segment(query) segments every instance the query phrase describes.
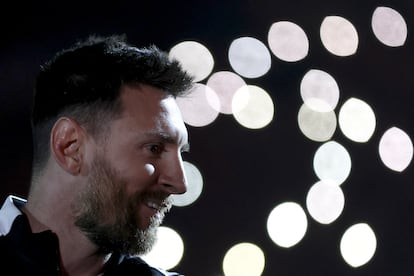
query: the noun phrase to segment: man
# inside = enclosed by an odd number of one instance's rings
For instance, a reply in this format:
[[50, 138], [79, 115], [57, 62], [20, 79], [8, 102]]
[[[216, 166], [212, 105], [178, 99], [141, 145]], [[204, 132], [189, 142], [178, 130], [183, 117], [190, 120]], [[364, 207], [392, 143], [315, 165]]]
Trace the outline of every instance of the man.
[[175, 99], [189, 91], [192, 85], [192, 78], [182, 69], [177, 61], [169, 59], [168, 55], [154, 46], [146, 48], [137, 48], [127, 43], [124, 36], [113, 36], [106, 37], [92, 36], [59, 53], [49, 62], [44, 65], [36, 80], [32, 117], [34, 148], [31, 184], [27, 200], [12, 196], [7, 198], [0, 212], [0, 263], [4, 271], [10, 270], [9, 275], [177, 275], [151, 267], [138, 257], [150, 250], [155, 241], [156, 231], [164, 216], [171, 206], [170, 194], [183, 194], [187, 189], [181, 153], [188, 149], [188, 134]]

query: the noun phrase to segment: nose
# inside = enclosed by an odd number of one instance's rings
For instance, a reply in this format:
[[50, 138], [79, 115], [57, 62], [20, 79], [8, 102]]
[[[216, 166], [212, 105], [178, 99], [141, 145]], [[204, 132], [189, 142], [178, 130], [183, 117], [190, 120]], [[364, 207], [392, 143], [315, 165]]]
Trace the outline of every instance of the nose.
[[179, 153], [170, 158], [165, 160], [164, 169], [160, 176], [159, 180], [161, 184], [166, 191], [171, 194], [184, 194], [187, 190], [187, 180], [185, 174], [183, 161]]

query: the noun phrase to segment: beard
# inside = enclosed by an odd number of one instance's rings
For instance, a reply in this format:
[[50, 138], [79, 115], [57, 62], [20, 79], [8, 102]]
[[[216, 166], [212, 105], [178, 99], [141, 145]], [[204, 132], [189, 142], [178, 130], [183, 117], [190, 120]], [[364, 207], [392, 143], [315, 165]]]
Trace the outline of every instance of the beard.
[[99, 250], [102, 254], [113, 253], [117, 253], [131, 255], [142, 255], [148, 253], [152, 248], [155, 243], [158, 226], [161, 224], [165, 214], [171, 208], [171, 202], [164, 200], [165, 208], [159, 210], [155, 216], [151, 217], [149, 226], [145, 229], [140, 229], [138, 225], [144, 225], [141, 222], [142, 218], [138, 215], [139, 203], [145, 202], [147, 198], [165, 198], [165, 194], [157, 193], [139, 192], [131, 196], [126, 193], [126, 181], [111, 167], [109, 163], [104, 157], [97, 155], [91, 166], [91, 170], [86, 189], [79, 194], [72, 207], [75, 212], [75, 225], [79, 227], [94, 244], [98, 246]]

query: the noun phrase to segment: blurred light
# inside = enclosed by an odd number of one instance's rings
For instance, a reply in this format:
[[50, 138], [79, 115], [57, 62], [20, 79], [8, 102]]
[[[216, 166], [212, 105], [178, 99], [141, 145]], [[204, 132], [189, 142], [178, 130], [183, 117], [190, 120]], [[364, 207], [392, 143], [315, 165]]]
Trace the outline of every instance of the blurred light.
[[223, 270], [225, 276], [261, 276], [264, 269], [265, 263], [265, 259], [263, 251], [257, 246], [251, 243], [239, 243], [228, 250], [224, 257], [223, 264]]
[[375, 234], [369, 225], [365, 223], [360, 223], [352, 226], [347, 229], [343, 235], [341, 239], [340, 246], [340, 250], [342, 255], [344, 259], [350, 266], [354, 267], [358, 267], [363, 265], [367, 263], [373, 256], [376, 250], [377, 242]]
[[269, 47], [275, 56], [284, 61], [291, 62], [298, 61], [306, 57], [308, 53], [309, 47], [309, 41], [305, 33], [301, 27], [294, 23], [287, 21], [280, 21], [272, 24], [269, 30], [268, 35], [268, 41]]
[[288, 248], [293, 246], [300, 242], [304, 236], [306, 232], [308, 224], [307, 218], [305, 213], [302, 207], [298, 204], [294, 202], [287, 202], [280, 204], [273, 209], [269, 215], [267, 221], [267, 230], [269, 235], [273, 242], [279, 246]]
[[304, 76], [301, 81], [300, 86], [300, 90], [301, 96], [305, 104], [310, 108], [316, 111], [322, 112], [326, 112], [334, 110], [339, 100], [339, 88], [335, 79], [331, 75], [324, 71], [315, 69], [310, 69]]
[[187, 206], [191, 204], [197, 200], [201, 193], [203, 188], [203, 181], [202, 176], [200, 172], [196, 166], [184, 160], [183, 163], [184, 169], [187, 181], [187, 189], [186, 193], [182, 194], [174, 194], [170, 196], [173, 200], [173, 205], [178, 206]]
[[374, 132], [376, 127], [376, 118], [374, 113], [371, 107], [365, 102], [359, 99], [354, 98], [350, 98], [344, 103], [339, 112], [338, 119], [338, 123], [340, 128], [345, 136], [351, 140], [355, 142], [366, 142], [370, 139]]
[[379, 145], [379, 154], [382, 161], [387, 167], [395, 171], [401, 172], [406, 169], [411, 162], [413, 157], [413, 144], [410, 138], [407, 133], [400, 129], [396, 127], [391, 127], [384, 133], [380, 140]]
[[318, 222], [324, 224], [330, 224], [338, 218], [342, 212], [344, 207], [344, 195], [339, 185], [334, 182], [328, 180], [324, 180], [316, 183], [312, 186], [308, 192], [306, 199], [306, 203], [308, 211], [312, 218]]
[[184, 41], [172, 47], [169, 53], [170, 57], [176, 58], [182, 65], [183, 69], [193, 76], [194, 76], [194, 82], [198, 82], [204, 79], [212, 72], [214, 65], [214, 60], [212, 55], [209, 50], [205, 46], [198, 42], [192, 41]]
[[221, 102], [220, 107], [218, 111], [224, 114], [232, 114], [232, 100], [235, 93], [241, 87], [246, 85], [245, 81], [241, 77], [235, 73], [228, 71], [220, 71], [212, 74], [209, 78], [206, 84], [210, 88], [215, 91]]
[[335, 141], [329, 141], [321, 145], [317, 150], [314, 156], [313, 164], [315, 173], [319, 178], [320, 180], [329, 181], [334, 181], [337, 185], [341, 185], [345, 181], [349, 175], [351, 170], [351, 160], [350, 156], [348, 152], [342, 145]]
[[228, 55], [229, 61], [234, 71], [244, 77], [249, 78], [257, 78], [262, 76], [268, 72], [271, 66], [271, 56], [269, 51], [265, 44], [259, 40], [255, 38], [249, 37], [243, 37], [233, 40], [229, 48]]
[[388, 46], [393, 47], [401, 46], [405, 43], [407, 36], [407, 26], [405, 21], [401, 14], [395, 10], [391, 8], [387, 7], [377, 7], [373, 14], [372, 19], [372, 29], [375, 35], [379, 41]]
[[216, 93], [210, 88], [203, 84], [199, 83], [195, 83], [194, 88], [192, 92], [182, 97], [178, 97], [176, 100], [177, 104], [179, 107], [183, 117], [183, 120], [189, 125], [196, 127], [200, 127], [205, 126], [213, 122], [218, 116], [220, 107], [220, 101]]
[[234, 95], [233, 99], [232, 104], [233, 115], [237, 122], [243, 126], [250, 129], [258, 129], [263, 128], [269, 124], [273, 120], [274, 112], [274, 105], [272, 100], [270, 96], [266, 91], [261, 88], [257, 86], [251, 85], [247, 85], [238, 89]]
[[326, 49], [333, 54], [339, 56], [349, 56], [356, 53], [358, 45], [358, 34], [354, 26], [346, 19], [342, 17], [338, 16], [326, 16], [321, 24], [320, 31], [321, 41]]
[[311, 109], [305, 104], [303, 104], [300, 109], [298, 113], [298, 124], [300, 129], [305, 136], [311, 140], [318, 142], [323, 142], [331, 139], [336, 129], [337, 124], [335, 112], [331, 111], [327, 112], [318, 112]]
[[168, 227], [160, 226], [157, 233], [157, 240], [153, 248], [150, 252], [145, 255], [141, 256], [144, 260], [155, 267], [160, 268], [164, 270], [168, 270], [173, 268], [178, 265], [181, 260], [183, 256], [184, 249], [184, 245], [183, 241], [178, 233], [174, 230]]

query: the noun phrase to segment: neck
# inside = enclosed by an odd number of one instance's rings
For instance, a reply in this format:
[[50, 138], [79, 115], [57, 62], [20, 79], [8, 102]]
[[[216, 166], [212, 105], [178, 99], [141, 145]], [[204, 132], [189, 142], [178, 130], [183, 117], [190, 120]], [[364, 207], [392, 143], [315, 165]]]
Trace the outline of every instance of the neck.
[[47, 230], [49, 230], [49, 228], [38, 220], [26, 206], [25, 204], [21, 209], [21, 210], [27, 217], [29, 221], [29, 223], [33, 233], [38, 233]]
[[[104, 266], [110, 255], [103, 255], [94, 244], [87, 238], [85, 234], [72, 224], [67, 224], [66, 227], [55, 227], [44, 222], [35, 215], [40, 212], [28, 201], [25, 206], [20, 209], [27, 217], [33, 233], [37, 233], [50, 230], [57, 235], [59, 242], [59, 248], [61, 260], [61, 265], [62, 275], [66, 276], [70, 276], [74, 275], [79, 276], [86, 276], [99, 275], [103, 270]], [[56, 216], [54, 220], [60, 220]]]

